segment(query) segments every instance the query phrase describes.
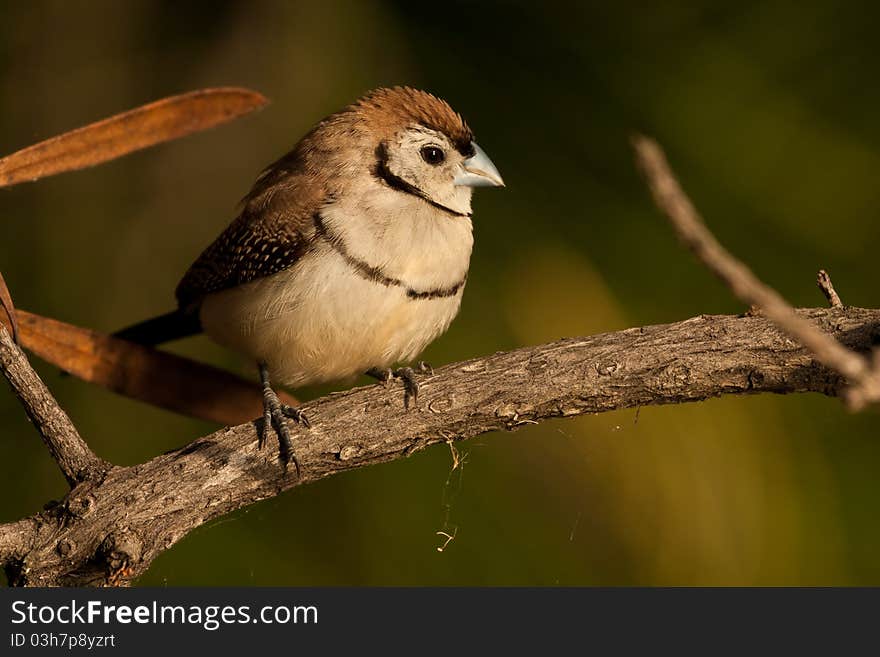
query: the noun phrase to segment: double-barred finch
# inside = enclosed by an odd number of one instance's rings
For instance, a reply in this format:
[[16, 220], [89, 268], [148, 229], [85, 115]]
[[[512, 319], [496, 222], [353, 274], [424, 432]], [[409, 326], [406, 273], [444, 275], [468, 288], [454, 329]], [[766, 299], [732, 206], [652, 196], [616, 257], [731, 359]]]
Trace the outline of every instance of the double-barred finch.
[[475, 142], [468, 124], [444, 101], [428, 93], [407, 87], [377, 89], [319, 123], [289, 153], [264, 170], [243, 202], [242, 212], [190, 267], [177, 288], [178, 310], [120, 331], [117, 336], [145, 344], [156, 344], [203, 331], [217, 342], [243, 354], [258, 363], [264, 392], [265, 419], [261, 441], [272, 426], [278, 435], [284, 464], [293, 457], [286, 417], [309, 424], [298, 410], [280, 403], [269, 382], [291, 387], [350, 378], [365, 372], [386, 380], [393, 375], [403, 379], [409, 396], [418, 392], [411, 368], [392, 371], [390, 365], [411, 361], [449, 325], [458, 312], [467, 277], [472, 247], [471, 197], [473, 187], [504, 185], [496, 167]]

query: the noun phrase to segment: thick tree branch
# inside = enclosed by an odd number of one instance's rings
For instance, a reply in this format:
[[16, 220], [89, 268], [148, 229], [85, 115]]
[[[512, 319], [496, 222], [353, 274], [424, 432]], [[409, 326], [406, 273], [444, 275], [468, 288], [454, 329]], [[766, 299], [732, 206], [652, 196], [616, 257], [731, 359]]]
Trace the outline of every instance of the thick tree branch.
[[38, 523], [34, 519], [28, 518], [17, 522], [0, 525], [0, 566], [5, 566], [11, 562], [22, 559], [28, 550], [32, 548], [37, 534]]
[[65, 477], [72, 486], [86, 479], [100, 476], [109, 465], [94, 454], [79, 434], [67, 415], [58, 405], [56, 401], [29, 363], [25, 355], [14, 342], [6, 328], [0, 322], [0, 372], [8, 381]]
[[[103, 479], [81, 483], [58, 506], [31, 519], [31, 549], [6, 565], [11, 582], [29, 585], [124, 584], [145, 571], [154, 558], [200, 524], [293, 487], [337, 473], [407, 456], [432, 444], [465, 439], [491, 431], [510, 430], [547, 419], [649, 405], [695, 401], [726, 394], [817, 392], [835, 396], [843, 384], [842, 376], [816, 363], [811, 354], [764, 317], [702, 316], [673, 324], [643, 327], [500, 353], [443, 367], [422, 381], [419, 408], [405, 411], [400, 387], [373, 385], [322, 398], [303, 406], [314, 424], [311, 430], [292, 427], [297, 452], [302, 464], [302, 478], [282, 471], [274, 448], [258, 449], [254, 422], [218, 431], [185, 447], [130, 468], [112, 468]], [[880, 310], [829, 308], [797, 311], [798, 318], [860, 352], [868, 351], [880, 335]], [[6, 526], [0, 535], [15, 533]]]

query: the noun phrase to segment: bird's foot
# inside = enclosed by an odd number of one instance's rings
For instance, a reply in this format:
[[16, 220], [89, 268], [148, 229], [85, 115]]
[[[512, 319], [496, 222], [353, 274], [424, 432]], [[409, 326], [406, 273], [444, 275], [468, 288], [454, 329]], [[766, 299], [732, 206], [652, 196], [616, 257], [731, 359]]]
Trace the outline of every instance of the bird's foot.
[[296, 408], [282, 403], [270, 385], [267, 366], [260, 364], [259, 368], [263, 391], [264, 413], [262, 427], [259, 432], [259, 447], [262, 448], [266, 441], [270, 428], [274, 429], [279, 441], [279, 458], [286, 472], [289, 462], [293, 461], [298, 477], [300, 474], [300, 464], [293, 449], [290, 433], [286, 421], [289, 417], [307, 428], [311, 427], [308, 419], [303, 412]]
[[434, 371], [431, 366], [423, 361], [419, 361], [415, 368], [405, 367], [392, 370], [391, 368], [372, 368], [366, 372], [367, 375], [377, 379], [384, 385], [387, 385], [389, 381], [393, 378], [399, 379], [404, 385], [404, 406], [408, 411], [411, 399], [414, 405], [417, 403], [420, 387], [417, 378], [417, 374], [428, 374], [433, 375]]

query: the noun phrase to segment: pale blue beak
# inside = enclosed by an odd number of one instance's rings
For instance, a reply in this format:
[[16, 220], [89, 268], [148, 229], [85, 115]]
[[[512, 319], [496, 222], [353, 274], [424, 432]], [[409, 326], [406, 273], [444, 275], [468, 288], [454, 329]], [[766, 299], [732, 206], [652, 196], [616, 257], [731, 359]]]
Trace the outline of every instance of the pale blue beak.
[[484, 186], [497, 187], [503, 187], [504, 183], [499, 172], [489, 157], [476, 143], [471, 142], [475, 152], [473, 156], [465, 160], [462, 164], [462, 170], [454, 177], [454, 185], [461, 186], [480, 187]]

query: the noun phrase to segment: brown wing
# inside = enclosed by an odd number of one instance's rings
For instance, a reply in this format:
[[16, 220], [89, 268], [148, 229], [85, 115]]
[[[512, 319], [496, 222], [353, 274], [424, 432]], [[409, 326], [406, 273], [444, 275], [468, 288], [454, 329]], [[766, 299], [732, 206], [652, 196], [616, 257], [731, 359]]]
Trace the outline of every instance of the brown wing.
[[229, 226], [201, 255], [189, 269], [177, 287], [176, 295], [180, 308], [190, 310], [197, 306], [206, 294], [226, 289], [276, 273], [293, 265], [311, 248], [315, 235], [314, 215], [328, 197], [320, 181], [302, 172], [295, 151], [271, 166], [257, 181], [253, 189], [245, 199], [242, 212]]

